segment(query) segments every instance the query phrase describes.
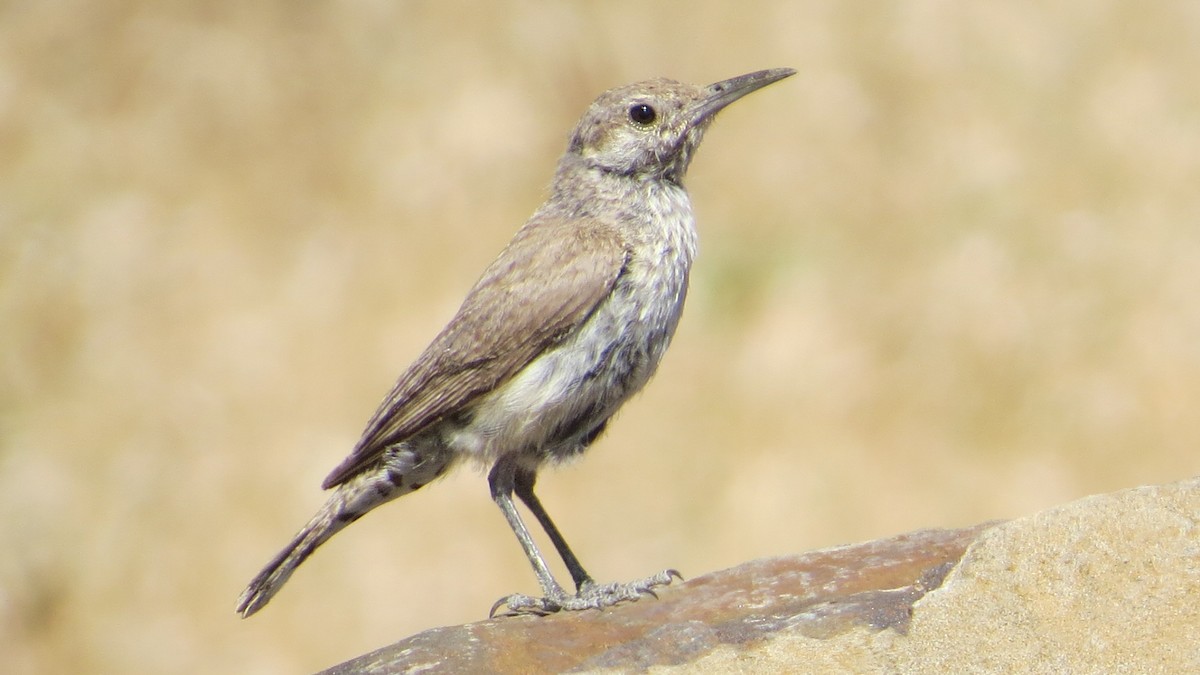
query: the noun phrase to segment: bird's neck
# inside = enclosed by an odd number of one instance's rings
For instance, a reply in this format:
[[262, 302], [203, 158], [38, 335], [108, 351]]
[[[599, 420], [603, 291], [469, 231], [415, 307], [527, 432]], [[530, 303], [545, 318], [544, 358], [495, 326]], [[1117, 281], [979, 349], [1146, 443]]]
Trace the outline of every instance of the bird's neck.
[[688, 203], [688, 195], [681, 182], [682, 176], [666, 175], [651, 172], [630, 174], [614, 172], [598, 166], [575, 154], [569, 152], [559, 163], [551, 189], [550, 202], [578, 216], [591, 216], [624, 212], [630, 209], [643, 209], [651, 202], [667, 201]]
[[647, 177], [616, 174], [590, 167], [584, 161], [570, 162], [564, 159], [556, 175], [548, 202], [543, 207], [544, 211], [553, 212], [566, 219], [583, 218], [593, 219], [607, 223], [618, 230], [629, 246], [655, 259], [668, 255], [675, 257], [685, 276], [697, 249], [697, 235], [690, 199], [682, 185], [672, 181]]

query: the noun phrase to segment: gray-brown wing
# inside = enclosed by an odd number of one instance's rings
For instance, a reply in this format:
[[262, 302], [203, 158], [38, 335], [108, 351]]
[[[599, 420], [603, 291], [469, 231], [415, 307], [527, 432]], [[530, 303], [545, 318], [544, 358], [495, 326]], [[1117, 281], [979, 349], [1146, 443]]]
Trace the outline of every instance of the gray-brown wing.
[[623, 240], [611, 227], [598, 222], [545, 218], [533, 220], [520, 230], [471, 290], [457, 314], [401, 377], [370, 421], [354, 450], [323, 482], [324, 489], [340, 484], [378, 460], [387, 447], [414, 435], [431, 424], [458, 411], [515, 374], [547, 348], [572, 332], [609, 293], [625, 265], [627, 249]]

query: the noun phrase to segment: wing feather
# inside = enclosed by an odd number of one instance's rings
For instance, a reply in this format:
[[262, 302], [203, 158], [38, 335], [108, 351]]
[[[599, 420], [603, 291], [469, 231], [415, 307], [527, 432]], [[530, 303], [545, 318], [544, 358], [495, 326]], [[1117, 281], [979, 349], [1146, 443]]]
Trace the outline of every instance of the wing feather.
[[378, 460], [388, 446], [405, 440], [443, 418], [456, 413], [513, 376], [546, 349], [574, 331], [608, 295], [627, 262], [627, 245], [612, 226], [593, 220], [536, 217], [523, 227], [477, 282], [452, 320], [401, 376], [370, 421], [353, 451], [323, 482], [325, 489], [341, 484]]

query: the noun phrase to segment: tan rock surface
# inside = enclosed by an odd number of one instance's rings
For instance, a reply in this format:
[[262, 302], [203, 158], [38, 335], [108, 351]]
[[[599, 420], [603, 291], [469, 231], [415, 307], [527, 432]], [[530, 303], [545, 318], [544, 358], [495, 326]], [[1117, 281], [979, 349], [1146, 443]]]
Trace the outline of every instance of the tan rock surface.
[[792, 556], [759, 560], [696, 578], [662, 592], [662, 596], [606, 611], [544, 617], [505, 618], [427, 631], [331, 669], [328, 673], [389, 673], [421, 668], [449, 672], [667, 671], [677, 669], [708, 672], [1063, 672], [1200, 672], [1200, 480], [1137, 489], [1084, 499], [1014, 521], [958, 530], [928, 530], [877, 541]]
[[1194, 480], [1166, 486], [1138, 488], [1084, 499], [983, 531], [942, 585], [915, 602], [907, 636], [893, 631], [855, 630], [823, 641], [793, 633], [765, 641], [750, 650], [717, 649], [691, 666], [711, 672], [748, 672], [763, 668], [806, 672], [923, 673], [927, 672], [1164, 673], [1200, 673], [1200, 483]]

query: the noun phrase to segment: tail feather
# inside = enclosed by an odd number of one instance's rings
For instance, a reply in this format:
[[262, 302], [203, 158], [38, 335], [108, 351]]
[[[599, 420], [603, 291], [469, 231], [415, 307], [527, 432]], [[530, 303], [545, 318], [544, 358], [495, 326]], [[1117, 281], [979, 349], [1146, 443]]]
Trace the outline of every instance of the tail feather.
[[426, 452], [421, 455], [411, 449], [396, 449], [376, 469], [363, 473], [340, 485], [330, 496], [322, 508], [295, 536], [288, 545], [269, 562], [249, 584], [239, 597], [236, 610], [244, 618], [255, 613], [268, 603], [301, 564], [322, 544], [342, 529], [376, 507], [417, 489], [444, 473], [451, 463], [451, 455], [443, 452]]
[[345, 500], [340, 498], [342, 490], [338, 490], [329, 500], [317, 515], [292, 539], [290, 543], [271, 560], [248, 585], [239, 598], [236, 611], [244, 618], [250, 616], [265, 606], [289, 578], [298, 566], [303, 562], [322, 544], [348, 524], [363, 514], [346, 513], [342, 510]]

